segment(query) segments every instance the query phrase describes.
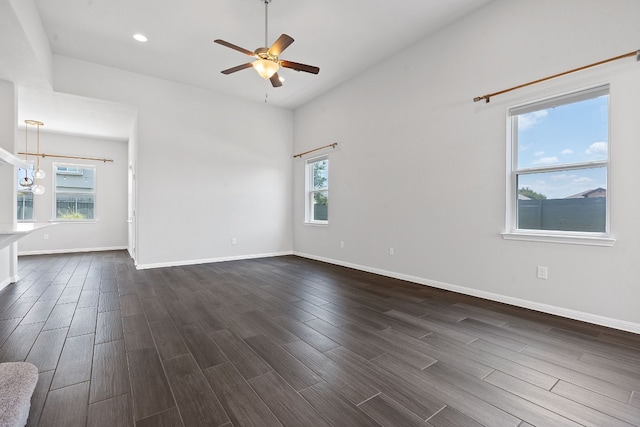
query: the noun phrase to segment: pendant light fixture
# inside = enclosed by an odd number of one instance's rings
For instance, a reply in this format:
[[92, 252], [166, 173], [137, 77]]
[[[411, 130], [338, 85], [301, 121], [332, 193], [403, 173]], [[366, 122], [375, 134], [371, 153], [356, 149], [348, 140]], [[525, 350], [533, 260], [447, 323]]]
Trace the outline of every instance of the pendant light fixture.
[[[27, 165], [24, 170], [25, 170], [25, 174], [24, 177], [19, 180], [19, 184], [21, 187], [28, 188], [30, 189], [33, 185], [33, 179], [28, 177], [28, 171], [29, 167]], [[28, 164], [28, 134], [27, 127], [25, 127], [25, 164]]]
[[[29, 179], [25, 173], [25, 177], [20, 181], [20, 185], [24, 187], [23, 182], [26, 183], [31, 180], [31, 190], [34, 195], [40, 195], [45, 193], [45, 187], [35, 182], [37, 180], [41, 180], [45, 178], [46, 174], [40, 167], [40, 126], [44, 126], [44, 123], [39, 121], [33, 120], [25, 120], [25, 138], [28, 142], [28, 129], [29, 125], [36, 126], [37, 138], [36, 163], [36, 168], [33, 175], [33, 179]], [[28, 144], [29, 143], [25, 142], [25, 149]], [[24, 151], [28, 153], [28, 149]]]

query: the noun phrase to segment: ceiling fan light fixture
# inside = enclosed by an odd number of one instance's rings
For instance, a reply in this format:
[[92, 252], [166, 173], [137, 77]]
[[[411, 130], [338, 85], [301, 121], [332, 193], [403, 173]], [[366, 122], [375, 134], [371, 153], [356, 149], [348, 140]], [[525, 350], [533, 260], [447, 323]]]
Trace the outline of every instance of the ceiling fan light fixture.
[[263, 79], [270, 79], [279, 69], [279, 65], [277, 62], [267, 59], [262, 58], [257, 60], [252, 63], [252, 66]]
[[314, 74], [318, 74], [319, 68], [314, 66], [278, 59], [283, 51], [294, 42], [293, 38], [284, 33], [268, 48], [268, 6], [271, 0], [261, 0], [265, 5], [265, 46], [257, 48], [254, 52], [220, 39], [213, 40], [216, 43], [243, 53], [248, 56], [255, 58], [255, 62], [249, 62], [221, 71], [225, 75], [231, 74], [252, 67], [264, 80], [270, 80], [273, 87], [281, 87], [284, 79], [276, 74], [281, 67]]

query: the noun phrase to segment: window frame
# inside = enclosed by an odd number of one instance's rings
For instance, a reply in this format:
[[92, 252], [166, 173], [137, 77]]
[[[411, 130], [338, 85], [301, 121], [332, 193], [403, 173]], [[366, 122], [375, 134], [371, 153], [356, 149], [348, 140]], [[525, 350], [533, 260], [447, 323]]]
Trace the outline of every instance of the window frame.
[[[520, 104], [507, 108], [506, 113], [507, 134], [506, 185], [506, 202], [505, 227], [501, 237], [507, 240], [518, 240], [603, 246], [611, 246], [616, 242], [611, 234], [610, 213], [611, 199], [610, 195], [611, 157], [610, 153], [611, 139], [611, 108], [610, 85], [607, 83], [550, 96], [537, 100]], [[557, 106], [570, 104], [595, 98], [604, 95], [609, 96], [607, 107], [608, 132], [607, 143], [608, 149], [607, 158], [603, 160], [534, 167], [518, 167], [518, 136], [517, 117], [523, 114]], [[524, 175], [585, 169], [592, 169], [606, 167], [607, 191], [605, 213], [605, 232], [568, 231], [533, 229], [518, 229], [518, 177]]]
[[[31, 194], [30, 199], [31, 197], [31, 214], [32, 214], [30, 218], [24, 218], [24, 212], [26, 208], [26, 201], [24, 198], [22, 201], [22, 212], [18, 207], [17, 214], [17, 221], [22, 223], [35, 222], [35, 211], [34, 213], [35, 205], [35, 198], [32, 191], [20, 190], [17, 191], [16, 204], [20, 201], [20, 197], [19, 193]], [[23, 213], [22, 218], [18, 215], [19, 211]]]
[[[329, 196], [329, 155], [323, 155], [310, 158], [305, 160], [305, 224], [325, 226], [329, 224], [328, 211], [327, 212], [327, 220], [319, 220], [314, 218], [314, 194], [320, 192], [326, 192], [328, 202]], [[313, 172], [313, 164], [323, 161], [327, 161], [327, 185], [320, 189], [313, 188], [314, 179]]]
[[67, 165], [63, 166], [59, 164], [55, 167], [59, 168], [63, 168], [67, 170], [60, 170], [56, 169], [56, 174], [61, 175], [65, 175], [80, 176], [84, 173], [80, 171], [86, 168], [82, 168], [77, 165], [75, 166], [71, 166]]
[[[97, 176], [97, 169], [96, 165], [65, 163], [52, 163], [52, 221], [70, 223], [94, 223], [98, 221], [97, 209], [98, 205]], [[57, 208], [58, 194], [70, 194], [93, 195], [93, 218], [59, 218], [57, 214]], [[59, 167], [70, 168], [84, 171], [85, 169], [89, 169], [93, 170], [93, 187], [92, 191], [73, 192], [61, 191], [58, 190], [57, 179], [57, 175], [76, 176], [83, 176], [84, 172], [81, 173], [77, 172], [69, 173], [63, 170], [59, 174], [57, 168]]]
[[[31, 194], [31, 201], [32, 205], [31, 210], [31, 218], [25, 219], [18, 216], [20, 210], [18, 207], [16, 214], [16, 221], [22, 223], [35, 222], [35, 198], [32, 191], [30, 186], [28, 189], [21, 188], [19, 184], [17, 184], [16, 197], [16, 207], [20, 199], [19, 193], [23, 192]], [[32, 177], [33, 177], [34, 168], [32, 164], [27, 165], [26, 173]], [[20, 171], [25, 171], [25, 168], [18, 166], [16, 169], [17, 180], [19, 181], [21, 175]], [[23, 202], [23, 218], [24, 216], [24, 200]]]

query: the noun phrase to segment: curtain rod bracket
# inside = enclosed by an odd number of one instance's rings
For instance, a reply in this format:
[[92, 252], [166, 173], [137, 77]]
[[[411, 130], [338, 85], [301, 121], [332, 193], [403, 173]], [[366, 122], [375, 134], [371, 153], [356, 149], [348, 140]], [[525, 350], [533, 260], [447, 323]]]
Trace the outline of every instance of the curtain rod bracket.
[[489, 103], [490, 101], [490, 97], [489, 95], [484, 95], [486, 96], [475, 97], [473, 100], [474, 102], [478, 102], [484, 99], [485, 99], [485, 103]]

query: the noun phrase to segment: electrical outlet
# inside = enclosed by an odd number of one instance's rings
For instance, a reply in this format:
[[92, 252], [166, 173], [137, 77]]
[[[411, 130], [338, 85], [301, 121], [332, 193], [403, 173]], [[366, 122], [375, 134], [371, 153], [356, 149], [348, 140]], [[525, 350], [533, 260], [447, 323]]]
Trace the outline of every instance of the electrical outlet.
[[340, 248], [344, 248], [344, 241], [340, 241]]
[[43, 237], [44, 240], [48, 240], [49, 239], [49, 235], [48, 234], [44, 234]]
[[393, 256], [394, 254], [394, 248], [392, 247], [390, 248], [389, 249], [389, 255]]
[[547, 280], [548, 278], [548, 270], [547, 266], [537, 266], [537, 278], [540, 279]]
[[237, 244], [237, 239], [234, 237], [232, 237], [231, 242], [234, 246], [235, 245]]

